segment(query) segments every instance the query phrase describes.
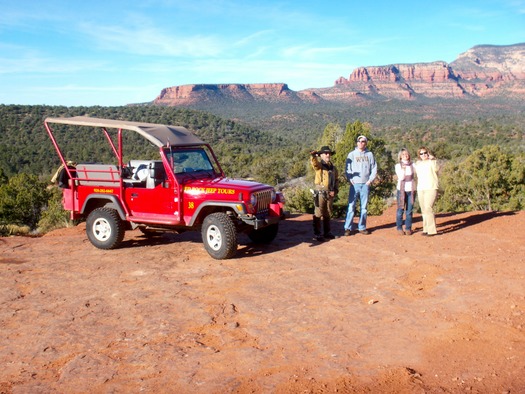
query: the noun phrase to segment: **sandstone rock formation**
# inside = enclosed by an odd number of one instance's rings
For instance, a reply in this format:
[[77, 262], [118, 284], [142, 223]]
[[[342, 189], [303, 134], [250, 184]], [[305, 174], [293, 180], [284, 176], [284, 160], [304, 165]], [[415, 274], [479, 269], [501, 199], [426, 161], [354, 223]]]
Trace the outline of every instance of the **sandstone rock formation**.
[[408, 99], [418, 95], [429, 97], [461, 97], [466, 93], [458, 83], [457, 78], [450, 66], [444, 62], [434, 62], [432, 63], [402, 64], [385, 66], [361, 67], [353, 71], [348, 79], [341, 77], [336, 81], [336, 85], [341, 85], [355, 91], [370, 95], [375, 95], [393, 98]]
[[310, 102], [315, 102], [320, 99], [316, 93], [308, 91], [304, 92], [296, 92], [289, 89], [286, 83], [273, 83], [271, 84], [201, 84], [176, 86], [163, 89], [160, 94], [153, 102], [153, 104], [170, 106], [187, 105], [219, 101], [224, 102], [232, 102], [236, 101], [247, 102], [265, 101], [274, 102], [300, 103], [305, 101]]
[[358, 67], [347, 78], [339, 77], [333, 87], [309, 89], [297, 92], [290, 90], [285, 83], [248, 84], [201, 84], [166, 87], [152, 103], [156, 105], [179, 106], [194, 106], [199, 104], [228, 103], [255, 103], [259, 102], [282, 103], [316, 103], [326, 101], [350, 102], [366, 99], [400, 99], [439, 98], [448, 99], [482, 97], [515, 97], [522, 98], [525, 93], [525, 43], [505, 46], [483, 45], [476, 46], [461, 54], [451, 64], [441, 61], [428, 63], [394, 64], [383, 66]]
[[[419, 96], [428, 97], [457, 98], [474, 96], [522, 95], [525, 91], [525, 43], [506, 46], [499, 46], [487, 45], [476, 46], [463, 53], [453, 62], [449, 64], [441, 62], [406, 64], [399, 64], [383, 66], [361, 67], [353, 71], [348, 78], [340, 77], [335, 81], [335, 85], [345, 87], [341, 91], [348, 90], [372, 96], [381, 96], [389, 98], [413, 98]], [[339, 99], [343, 100], [349, 96], [339, 97], [332, 95], [330, 99]]]
[[500, 46], [487, 45], [474, 47], [459, 55], [457, 59], [450, 64], [454, 69], [466, 90], [471, 94], [476, 96], [497, 95], [521, 95], [525, 94], [525, 44], [516, 44], [518, 45]]

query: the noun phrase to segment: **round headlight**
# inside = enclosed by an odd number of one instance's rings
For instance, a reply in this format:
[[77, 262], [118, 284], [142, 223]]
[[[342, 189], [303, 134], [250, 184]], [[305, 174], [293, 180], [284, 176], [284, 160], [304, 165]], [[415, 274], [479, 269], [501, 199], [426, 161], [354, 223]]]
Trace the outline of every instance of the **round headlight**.
[[252, 194], [250, 198], [250, 202], [252, 206], [256, 207], [257, 205], [257, 196], [254, 194]]

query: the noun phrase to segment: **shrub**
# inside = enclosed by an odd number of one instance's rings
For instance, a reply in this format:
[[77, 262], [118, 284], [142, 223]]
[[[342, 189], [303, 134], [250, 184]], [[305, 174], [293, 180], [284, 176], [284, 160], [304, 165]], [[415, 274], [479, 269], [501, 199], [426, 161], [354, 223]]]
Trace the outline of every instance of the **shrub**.
[[14, 224], [20, 226], [28, 226], [31, 230], [35, 229], [40, 217], [43, 207], [45, 207], [49, 198], [49, 193], [46, 189], [46, 184], [38, 179], [35, 175], [30, 175], [21, 173], [12, 177], [5, 183], [0, 186], [0, 223], [5, 225], [8, 224]]
[[285, 197], [286, 203], [286, 209], [292, 213], [314, 213], [314, 206], [313, 197], [311, 192], [309, 188], [298, 186], [287, 188], [282, 190]]
[[7, 236], [24, 235], [28, 235], [30, 234], [30, 230], [29, 226], [20, 226], [12, 224], [3, 224], [1, 225], [0, 226], [0, 236]]
[[53, 187], [50, 191], [51, 196], [48, 201], [47, 206], [43, 210], [38, 225], [38, 231], [42, 233], [46, 233], [55, 229], [73, 226], [73, 222], [70, 219], [69, 212], [64, 210], [62, 206], [62, 193], [59, 188]]

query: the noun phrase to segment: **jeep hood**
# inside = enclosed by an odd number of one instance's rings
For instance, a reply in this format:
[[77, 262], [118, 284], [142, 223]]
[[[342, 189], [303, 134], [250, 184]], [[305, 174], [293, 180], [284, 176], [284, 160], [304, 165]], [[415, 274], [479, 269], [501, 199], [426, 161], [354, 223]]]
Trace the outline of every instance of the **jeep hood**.
[[208, 179], [193, 180], [188, 182], [184, 183], [184, 188], [217, 188], [247, 192], [251, 192], [268, 189], [274, 189], [271, 185], [264, 184], [253, 181], [236, 179], [224, 177], [225, 178], [217, 178], [212, 180]]

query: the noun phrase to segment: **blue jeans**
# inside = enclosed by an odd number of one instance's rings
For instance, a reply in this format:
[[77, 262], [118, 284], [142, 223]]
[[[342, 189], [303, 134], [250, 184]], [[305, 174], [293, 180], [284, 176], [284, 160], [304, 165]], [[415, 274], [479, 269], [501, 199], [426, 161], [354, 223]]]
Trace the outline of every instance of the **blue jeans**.
[[348, 207], [344, 228], [346, 230], [352, 230], [352, 227], [357, 199], [358, 195], [360, 199], [360, 216], [358, 226], [358, 230], [361, 231], [366, 230], [367, 208], [369, 192], [369, 186], [365, 184], [352, 184], [350, 187]]
[[[397, 208], [396, 217], [396, 222], [397, 230], [403, 230], [403, 214], [405, 214], [405, 230], [411, 230], [412, 226], [412, 220], [413, 208], [412, 195], [413, 191], [405, 192], [404, 201], [404, 208]], [[399, 201], [401, 196], [400, 195], [401, 191], [397, 189], [397, 201]]]

